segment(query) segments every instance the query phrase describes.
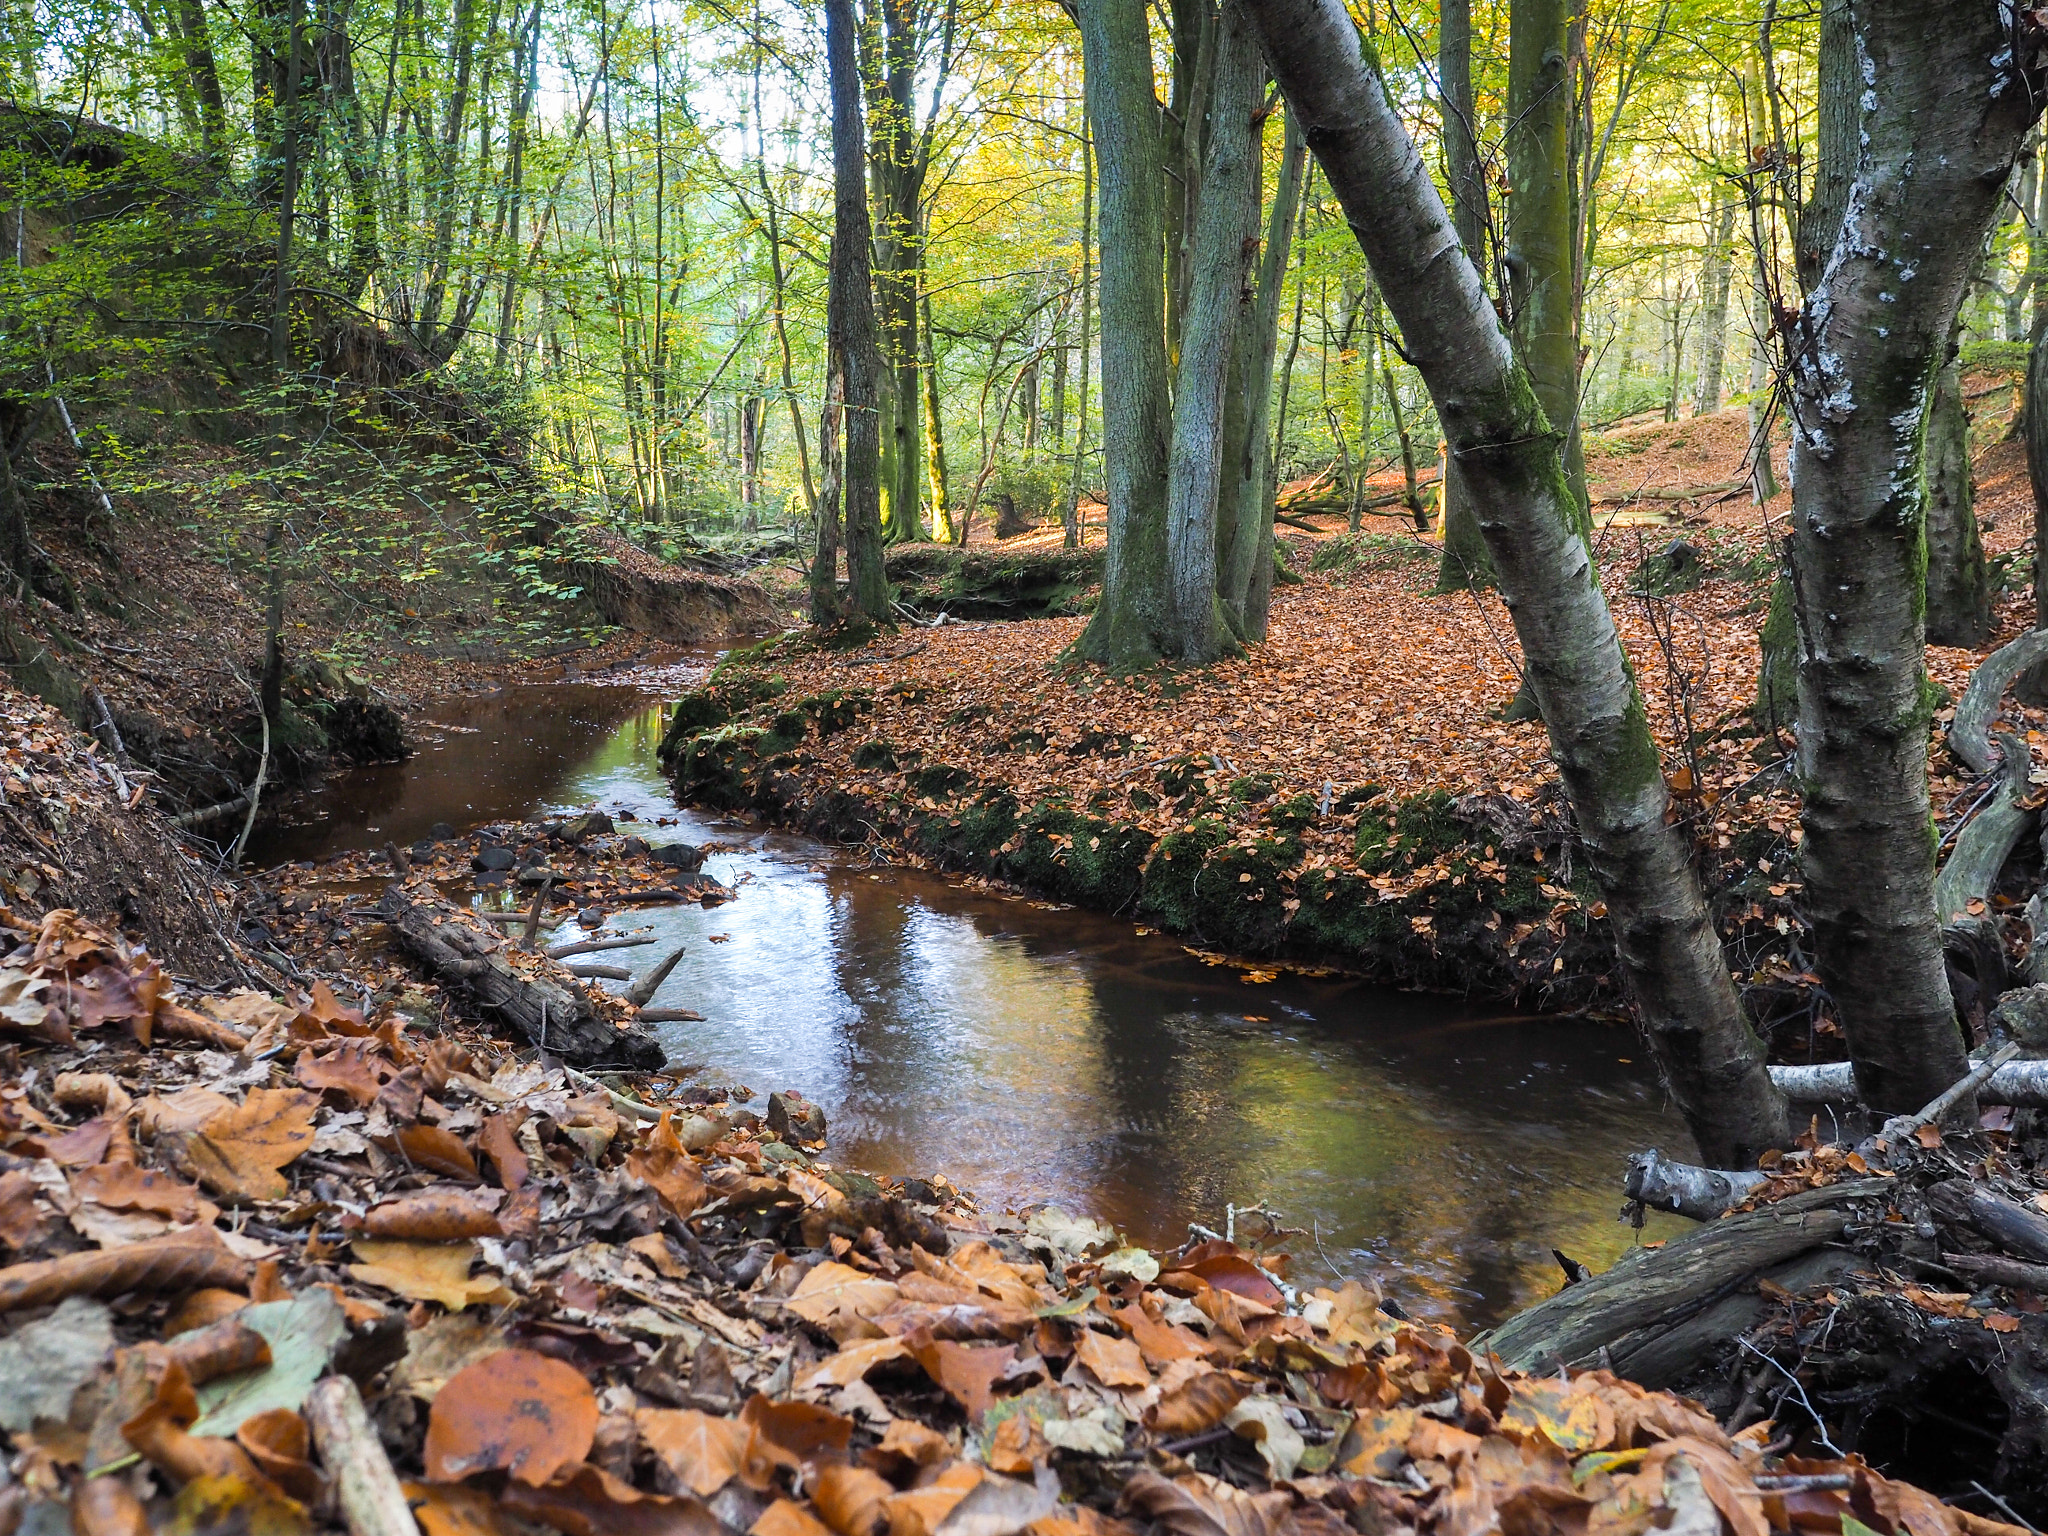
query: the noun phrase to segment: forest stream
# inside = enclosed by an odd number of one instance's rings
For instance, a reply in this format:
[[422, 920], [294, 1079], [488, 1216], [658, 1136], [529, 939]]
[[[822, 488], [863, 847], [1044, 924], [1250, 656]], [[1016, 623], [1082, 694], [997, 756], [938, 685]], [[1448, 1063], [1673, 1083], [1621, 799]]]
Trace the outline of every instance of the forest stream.
[[[1412, 1312], [1469, 1329], [1487, 1325], [1557, 1289], [1555, 1249], [1602, 1270], [1636, 1238], [1617, 1218], [1625, 1154], [1651, 1144], [1690, 1158], [1692, 1145], [1626, 1025], [1528, 1016], [1326, 976], [1204, 964], [1175, 941], [1101, 914], [993, 894], [917, 870], [868, 866], [862, 853], [679, 811], [654, 760], [665, 698], [698, 681], [687, 666], [520, 686], [436, 706], [407, 762], [339, 773], [252, 847], [263, 864], [412, 842], [441, 821], [460, 827], [586, 807], [660, 824], [666, 839], [719, 845], [705, 871], [738, 891], [727, 904], [640, 909], [613, 922], [690, 948], [656, 999], [706, 1017], [655, 1028], [673, 1063], [714, 1081], [799, 1090], [827, 1110], [833, 1160], [890, 1175], [942, 1173], [993, 1207], [1052, 1201], [1111, 1221], [1140, 1243], [1171, 1247], [1194, 1221], [1222, 1229], [1228, 1204], [1265, 1204], [1311, 1236], [1293, 1245], [1305, 1270], [1373, 1275]], [[1652, 1216], [1650, 1241], [1689, 1225]]]

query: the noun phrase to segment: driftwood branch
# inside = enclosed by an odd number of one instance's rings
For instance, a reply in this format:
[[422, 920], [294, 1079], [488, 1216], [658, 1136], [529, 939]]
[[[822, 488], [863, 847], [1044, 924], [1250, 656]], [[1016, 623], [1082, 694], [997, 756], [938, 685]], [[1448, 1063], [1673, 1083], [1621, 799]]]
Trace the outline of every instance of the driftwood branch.
[[355, 1382], [347, 1376], [330, 1376], [314, 1386], [305, 1403], [305, 1415], [322, 1462], [334, 1483], [335, 1499], [350, 1536], [419, 1536], [419, 1528], [384, 1447], [371, 1424]]
[[1929, 1208], [1944, 1228], [1967, 1227], [2010, 1254], [2032, 1262], [2048, 1262], [2048, 1218], [1965, 1179], [1953, 1179], [1933, 1186], [1924, 1191]]
[[643, 1007], [651, 1001], [657, 991], [684, 955], [686, 946], [678, 945], [674, 950], [632, 983], [625, 995], [626, 1001], [637, 1007]]
[[387, 888], [380, 906], [398, 948], [443, 983], [453, 998], [486, 1020], [506, 1027], [530, 1043], [581, 1066], [604, 1065], [646, 1071], [660, 1070], [666, 1060], [660, 1046], [648, 1036], [625, 1032], [600, 1014], [580, 987], [553, 982], [543, 974], [513, 968], [502, 939], [467, 920], [472, 915], [430, 893], [394, 884]]
[[1976, 667], [1957, 705], [1945, 737], [1951, 753], [1974, 772], [1987, 772], [1991, 765], [1989, 729], [2007, 687], [2021, 674], [2048, 656], [2048, 629], [2032, 629], [1994, 652]]
[[1946, 923], [1965, 911], [1970, 901], [1987, 898], [2008, 857], [2036, 816], [2029, 804], [2031, 757], [2023, 738], [2003, 730], [1994, 736], [2002, 755], [2003, 770], [1999, 785], [1989, 801], [1964, 825], [1935, 881], [1936, 914]]
[[1941, 1260], [1945, 1266], [1971, 1281], [2020, 1289], [2048, 1296], [2048, 1265], [2027, 1263], [1996, 1255], [1944, 1253]]
[[580, 940], [547, 946], [542, 952], [552, 959], [563, 959], [577, 955], [650, 945], [657, 941], [651, 936], [631, 937]]
[[564, 966], [570, 973], [580, 979], [591, 980], [630, 980], [634, 974], [629, 968], [605, 964], [577, 963]]
[[1698, 1220], [1709, 1220], [1741, 1202], [1749, 1192], [1767, 1181], [1767, 1174], [1754, 1171], [1717, 1170], [1665, 1160], [1655, 1148], [1643, 1153], [1632, 1154], [1625, 1186], [1628, 1199], [1659, 1210], [1666, 1210]]

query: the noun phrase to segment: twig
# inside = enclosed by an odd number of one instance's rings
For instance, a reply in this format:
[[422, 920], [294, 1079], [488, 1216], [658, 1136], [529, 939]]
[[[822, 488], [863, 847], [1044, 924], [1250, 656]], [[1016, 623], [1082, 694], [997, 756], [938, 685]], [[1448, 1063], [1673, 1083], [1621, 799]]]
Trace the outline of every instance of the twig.
[[661, 1111], [617, 1093], [598, 1080], [571, 1067], [564, 1065], [563, 1070], [569, 1079], [586, 1087], [604, 1092], [615, 1107], [646, 1123], [657, 1123], [661, 1118]]
[[345, 1375], [328, 1376], [314, 1387], [306, 1402], [306, 1417], [323, 1463], [334, 1481], [336, 1501], [351, 1536], [419, 1536], [419, 1528], [388, 1457], [370, 1422], [355, 1382]]
[[238, 868], [240, 859], [253, 829], [266, 779], [271, 746], [270, 723], [260, 695], [238, 668], [233, 668], [235, 677], [248, 688], [256, 702], [262, 735], [258, 769], [249, 791], [247, 813], [240, 833], [228, 853], [227, 861], [229, 868]]
[[2019, 1054], [2022, 1048], [2020, 1042], [2009, 1042], [1990, 1055], [1913, 1116], [1894, 1117], [1886, 1121], [1875, 1139], [1895, 1147], [1913, 1136], [1922, 1126], [1937, 1122], [1949, 1109], [1987, 1083], [1999, 1068]]
[[1801, 1406], [1805, 1409], [1813, 1423], [1821, 1445], [1838, 1459], [1846, 1454], [1831, 1440], [1823, 1420], [1813, 1406], [1797, 1376], [1768, 1353], [1758, 1348], [1746, 1338], [1738, 1337], [1736, 1342], [1743, 1348], [1769, 1364], [1786, 1377]]

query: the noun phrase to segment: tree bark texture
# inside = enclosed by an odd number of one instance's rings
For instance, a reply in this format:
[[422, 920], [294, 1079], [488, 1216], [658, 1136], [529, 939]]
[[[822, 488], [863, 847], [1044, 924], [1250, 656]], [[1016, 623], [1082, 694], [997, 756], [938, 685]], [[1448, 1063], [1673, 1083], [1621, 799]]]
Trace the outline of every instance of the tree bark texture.
[[1953, 337], [1946, 358], [1938, 373], [1926, 415], [1924, 449], [1926, 492], [1927, 589], [1926, 636], [1928, 643], [1976, 648], [1991, 636], [1992, 620], [1989, 572], [1973, 502], [1968, 417], [1960, 381], [1959, 359]]
[[1213, 660], [1229, 646], [1229, 636], [1218, 594], [1217, 528], [1219, 487], [1223, 473], [1226, 387], [1238, 330], [1252, 301], [1247, 278], [1255, 248], [1256, 205], [1250, 181], [1254, 115], [1259, 111], [1264, 70], [1257, 43], [1236, 0], [1225, 0], [1218, 30], [1201, 198], [1194, 222], [1169, 459], [1167, 531], [1175, 615], [1175, 650], [1180, 660], [1199, 665]]
[[1567, 59], [1572, 0], [1514, 0], [1511, 7], [1506, 149], [1510, 196], [1505, 258], [1514, 340], [1546, 418], [1559, 437], [1567, 477], [1579, 505], [1582, 530], [1591, 533], [1579, 425], [1579, 376], [1574, 294], [1574, 230], [1570, 142], [1573, 96]]
[[1458, 239], [1427, 169], [1398, 116], [1341, 0], [1246, 0], [1273, 68], [1380, 284], [1436, 406], [1454, 458], [1466, 480], [1519, 638], [1557, 762], [1614, 927], [1623, 972], [1666, 1081], [1709, 1162], [1742, 1167], [1788, 1135], [1784, 1105], [1765, 1071], [1762, 1046], [1744, 1020], [1684, 837], [1667, 821], [1669, 799], [1656, 746], [1579, 527], [1580, 505], [1566, 477], [1560, 445]]
[[1718, 410], [1721, 404], [1727, 335], [1727, 313], [1733, 273], [1733, 239], [1737, 200], [1732, 197], [1723, 200], [1717, 214], [1710, 247], [1704, 260], [1701, 287], [1701, 347], [1695, 405], [1696, 413], [1704, 415]]
[[1160, 116], [1155, 99], [1147, 15], [1143, 0], [1079, 0], [1086, 96], [1097, 172], [1104, 478], [1108, 505], [1108, 545], [1101, 599], [1076, 646], [1076, 654], [1116, 670], [1134, 670], [1158, 660], [1175, 633], [1166, 536], [1167, 465], [1170, 418], [1164, 308]]
[[[1438, 61], [1438, 107], [1453, 225], [1472, 263], [1483, 274], [1489, 269], [1486, 247], [1486, 187], [1477, 149], [1475, 108], [1471, 72], [1471, 0], [1445, 0], [1440, 15]], [[1461, 479], [1447, 463], [1441, 490], [1442, 547], [1436, 591], [1487, 590], [1495, 584], [1491, 563]]]
[[878, 18], [873, 61], [867, 73], [867, 102], [872, 141], [869, 147], [869, 174], [876, 203], [873, 274], [879, 343], [887, 378], [881, 391], [881, 528], [889, 542], [922, 539], [921, 484], [926, 472], [922, 451], [923, 403], [919, 362], [919, 292], [923, 258], [922, 192], [925, 166], [914, 111], [921, 9], [920, 0], [882, 0], [870, 12]]
[[1968, 1070], [1943, 964], [1933, 897], [1935, 838], [1925, 773], [1933, 697], [1924, 666], [1925, 547], [1921, 423], [1971, 266], [2036, 109], [2037, 62], [2017, 67], [1997, 8], [1974, 0], [1849, 0], [1847, 24], [1858, 77], [1853, 167], [1842, 219], [1802, 312], [1791, 352], [1794, 597], [1800, 621], [1799, 765], [1804, 797], [1804, 913], [1814, 929], [1819, 969], [1840, 1012], [1863, 1101], [1880, 1112], [1911, 1112]]
[[[1238, 476], [1237, 518], [1223, 562], [1222, 595], [1245, 639], [1265, 638], [1274, 526], [1277, 445], [1272, 441], [1271, 406], [1281, 298], [1308, 152], [1298, 123], [1290, 113], [1285, 121], [1281, 164], [1267, 223], [1253, 323], [1253, 358], [1245, 385], [1250, 406], [1241, 462], [1225, 470]], [[1256, 579], [1263, 567], [1267, 579]]]
[[828, 295], [828, 346], [842, 379], [842, 474], [841, 493], [851, 604], [855, 611], [879, 622], [888, 616], [888, 586], [884, 575], [880, 507], [882, 359], [877, 344], [870, 276], [870, 238], [861, 90], [852, 0], [826, 0], [827, 47], [833, 111], [834, 227]]

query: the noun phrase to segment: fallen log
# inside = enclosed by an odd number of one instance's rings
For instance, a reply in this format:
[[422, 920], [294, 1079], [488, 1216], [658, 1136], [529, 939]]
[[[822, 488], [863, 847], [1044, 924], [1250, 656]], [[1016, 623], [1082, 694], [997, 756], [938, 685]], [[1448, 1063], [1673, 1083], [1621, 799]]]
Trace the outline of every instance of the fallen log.
[[1945, 1253], [1941, 1256], [1944, 1265], [1972, 1282], [2015, 1288], [2048, 1297], [2048, 1265], [2034, 1264], [1994, 1255]]
[[657, 941], [651, 936], [588, 939], [551, 945], [544, 948], [542, 952], [551, 959], [563, 959], [577, 955], [650, 945]]
[[2037, 814], [2029, 801], [2031, 758], [2023, 738], [2001, 730], [1995, 737], [2001, 752], [2003, 772], [1993, 796], [1962, 827], [1935, 881], [1936, 915], [1945, 923], [1965, 912], [1971, 900], [1986, 900], [2008, 857]]
[[1970, 1181], [1956, 1178], [1932, 1186], [1924, 1192], [1930, 1210], [1944, 1227], [1968, 1227], [2016, 1258], [2038, 1262], [2048, 1261], [2048, 1218]]
[[380, 908], [398, 948], [445, 987], [453, 999], [487, 1021], [508, 1028], [529, 1043], [576, 1064], [658, 1072], [666, 1062], [663, 1050], [650, 1036], [626, 1032], [601, 1015], [581, 989], [516, 970], [506, 957], [504, 940], [467, 920], [471, 914], [437, 897], [395, 884], [387, 887]]
[[[1854, 1104], [1858, 1101], [1850, 1062], [1838, 1062], [1807, 1066], [1774, 1066], [1769, 1069], [1774, 1083], [1790, 1102], [1802, 1104]], [[1977, 1092], [1979, 1103], [2026, 1108], [2048, 1108], [2048, 1060], [2011, 1061], [1997, 1068]]]
[[1763, 1209], [1728, 1217], [1656, 1249], [1636, 1248], [1603, 1273], [1564, 1288], [1554, 1297], [1475, 1337], [1470, 1346], [1476, 1357], [1490, 1353], [1511, 1368], [1548, 1372], [1560, 1366], [1608, 1366], [1632, 1380], [1653, 1387], [1676, 1381], [1762, 1317], [1768, 1302], [1758, 1294], [1758, 1278], [1797, 1292], [1866, 1261], [1838, 1247], [1850, 1220], [1846, 1207], [1860, 1199], [1886, 1195], [1894, 1188], [1890, 1180], [1863, 1180], [1794, 1194]]
[[1991, 766], [1989, 729], [2007, 687], [2022, 673], [2048, 656], [2048, 629], [2032, 629], [1994, 652], [1976, 667], [1956, 707], [1945, 737], [1951, 753], [1974, 772], [1985, 773]]

